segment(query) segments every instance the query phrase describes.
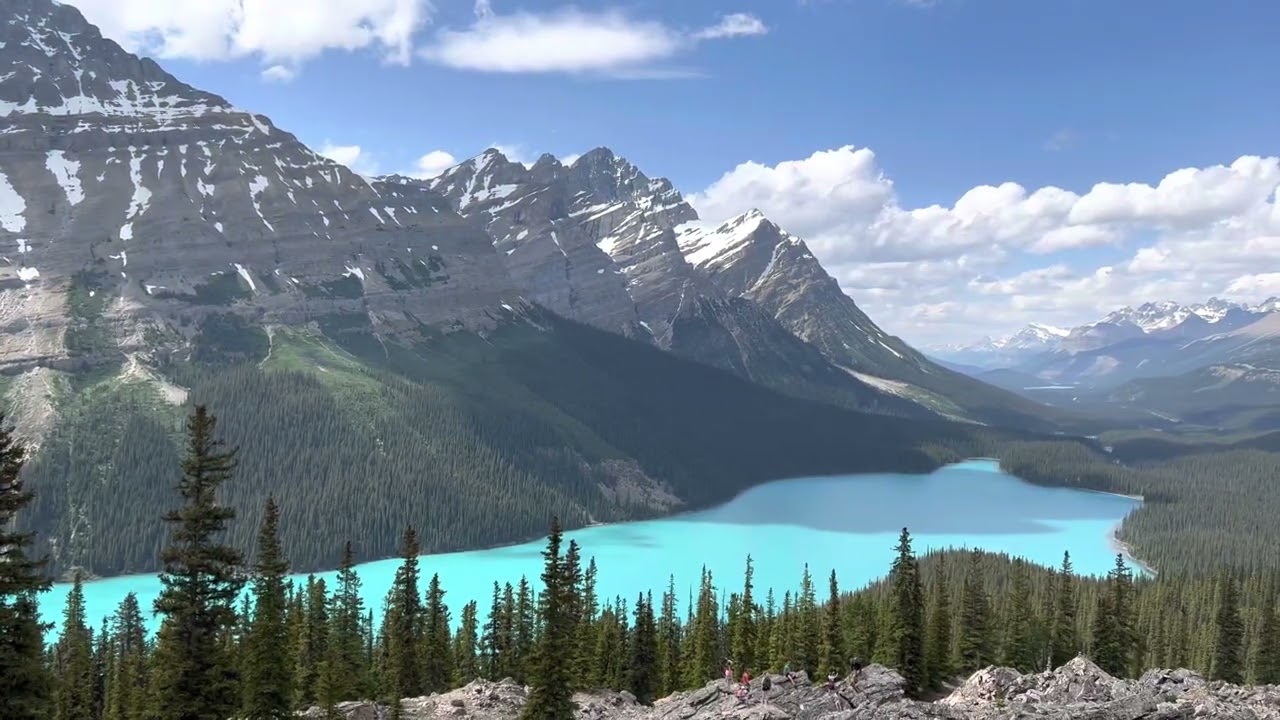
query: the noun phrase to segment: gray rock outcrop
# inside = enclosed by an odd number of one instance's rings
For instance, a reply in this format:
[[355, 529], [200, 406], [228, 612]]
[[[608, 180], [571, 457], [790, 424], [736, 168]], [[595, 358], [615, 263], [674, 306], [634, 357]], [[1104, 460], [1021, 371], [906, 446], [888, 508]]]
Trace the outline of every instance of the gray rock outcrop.
[[[677, 693], [644, 707], [630, 693], [607, 691], [575, 694], [575, 719], [588, 720], [956, 720], [1035, 718], [1063, 720], [1178, 720], [1194, 718], [1221, 718], [1225, 720], [1280, 720], [1280, 686], [1238, 686], [1209, 681], [1188, 670], [1151, 670], [1135, 681], [1114, 678], [1081, 656], [1053, 671], [1024, 675], [1008, 668], [990, 667], [976, 672], [945, 697], [932, 703], [905, 699], [903, 678], [896, 671], [876, 664], [863, 669], [857, 678], [843, 677], [831, 691], [824, 683], [813, 684], [802, 672], [793, 684], [780, 675], [769, 675], [771, 690], [763, 691], [763, 678], [756, 679], [740, 694], [738, 684], [719, 679], [695, 691]], [[526, 699], [527, 689], [509, 679], [500, 682], [476, 681], [452, 692], [402, 701], [405, 720], [436, 718], [475, 718], [479, 720], [517, 720]], [[383, 720], [391, 715], [389, 707], [367, 702], [350, 702], [338, 707], [346, 720]], [[304, 717], [323, 718], [320, 708], [311, 708]]]

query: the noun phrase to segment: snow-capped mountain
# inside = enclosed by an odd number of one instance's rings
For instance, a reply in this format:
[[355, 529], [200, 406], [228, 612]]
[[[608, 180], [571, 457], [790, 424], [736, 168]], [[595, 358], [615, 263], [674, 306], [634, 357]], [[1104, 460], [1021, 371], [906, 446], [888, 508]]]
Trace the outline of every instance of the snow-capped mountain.
[[1096, 321], [1071, 328], [1060, 328], [1041, 323], [1033, 323], [1016, 333], [996, 339], [988, 337], [972, 344], [931, 348], [937, 355], [948, 360], [984, 367], [1008, 367], [1015, 366], [1039, 354], [1060, 351], [1068, 353], [1095, 351], [1115, 344], [1142, 338], [1192, 340], [1244, 326], [1269, 313], [1280, 311], [1280, 298], [1271, 298], [1256, 305], [1213, 297], [1203, 303], [1182, 304], [1172, 301], [1156, 301], [1121, 308]]
[[[486, 308], [517, 299], [511, 282], [483, 232], [462, 221], [438, 196], [418, 189], [372, 183], [314, 152], [267, 119], [178, 81], [150, 60], [136, 58], [105, 38], [72, 7], [39, 0], [9, 0], [0, 35], [0, 243], [0, 324], [11, 329], [0, 336], [0, 369], [13, 371], [75, 355], [141, 350], [146, 328], [159, 318], [197, 320], [232, 296], [243, 296], [242, 312], [262, 312], [264, 321], [305, 322], [362, 302], [392, 331], [426, 323], [481, 320]], [[111, 341], [94, 347], [64, 343], [64, 335], [85, 309], [68, 300], [69, 290], [107, 299], [102, 311], [112, 324]], [[409, 289], [390, 294], [393, 282]]]
[[565, 315], [610, 331], [648, 339], [662, 347], [787, 391], [811, 397], [844, 393], [850, 378], [885, 389], [884, 380], [912, 383], [931, 406], [944, 405], [933, 395], [948, 395], [956, 383], [980, 395], [985, 388], [936, 365], [871, 321], [841, 289], [801, 240], [784, 231], [755, 209], [715, 226], [704, 222], [667, 179], [650, 177], [608, 148], [595, 148], [567, 166], [548, 154], [527, 168], [490, 149], [421, 184], [443, 194], [459, 212], [486, 228], [524, 295]]

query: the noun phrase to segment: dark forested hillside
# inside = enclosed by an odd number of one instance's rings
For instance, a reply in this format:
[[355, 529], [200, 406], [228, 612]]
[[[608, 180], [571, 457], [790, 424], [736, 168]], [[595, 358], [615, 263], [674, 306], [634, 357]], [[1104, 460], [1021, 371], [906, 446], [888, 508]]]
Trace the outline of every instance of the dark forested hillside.
[[32, 486], [38, 490], [30, 521], [47, 539], [59, 571], [76, 565], [101, 575], [153, 570], [162, 532], [153, 521], [174, 484], [184, 406], [165, 403], [180, 386], [224, 420], [227, 442], [240, 448], [238, 482], [228, 488], [227, 501], [243, 513], [230, 531], [236, 542], [249, 547], [267, 495], [284, 498], [279, 530], [299, 570], [330, 567], [335, 558], [328, 537], [350, 537], [359, 560], [391, 556], [402, 527], [414, 523], [424, 552], [509, 542], [537, 536], [553, 513], [570, 526], [648, 516], [713, 503], [761, 481], [796, 475], [866, 471], [928, 471], [942, 462], [991, 451], [993, 440], [1010, 436], [973, 425], [872, 416], [785, 397], [724, 372], [533, 310], [531, 320], [513, 314], [486, 337], [467, 332], [435, 333], [413, 346], [381, 340], [363, 315], [326, 325], [323, 332], [255, 327], [230, 315], [205, 321], [194, 341], [193, 359], [159, 364], [164, 380], [133, 368], [109, 367], [70, 379], [77, 385], [60, 400], [58, 420], [28, 468]]
[[1225, 568], [1247, 571], [1280, 569], [1280, 558], [1274, 550], [1280, 546], [1280, 495], [1275, 491], [1280, 472], [1280, 454], [1251, 449], [1222, 448], [1218, 451], [1124, 464], [1081, 444], [1070, 442], [1012, 443], [1001, 449], [1001, 467], [1030, 482], [1144, 496], [1145, 502], [1128, 516], [1117, 533], [1136, 557], [1163, 573], [1205, 572]]

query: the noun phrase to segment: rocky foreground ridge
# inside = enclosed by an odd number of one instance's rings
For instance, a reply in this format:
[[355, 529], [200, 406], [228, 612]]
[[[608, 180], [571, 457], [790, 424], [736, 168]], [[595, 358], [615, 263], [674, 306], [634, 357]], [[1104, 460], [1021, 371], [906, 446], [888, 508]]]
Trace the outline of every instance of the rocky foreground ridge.
[[[802, 675], [793, 686], [780, 675], [770, 675], [771, 690], [763, 691], [763, 677], [752, 680], [746, 702], [736, 695], [737, 685], [720, 679], [694, 691], [677, 693], [644, 707], [628, 692], [600, 691], [576, 694], [576, 718], [595, 720], [782, 720], [943, 719], [947, 720], [1035, 718], [1082, 720], [1173, 720], [1185, 718], [1219, 718], [1235, 720], [1280, 720], [1280, 686], [1239, 686], [1208, 680], [1189, 670], [1150, 670], [1137, 680], [1116, 679], [1082, 656], [1052, 671], [1025, 675], [1009, 668], [989, 667], [973, 674], [946, 697], [929, 703], [904, 698], [904, 680], [896, 671], [877, 664], [864, 669], [855, 681], [852, 675], [838, 681], [834, 692]], [[403, 700], [402, 709], [405, 720], [470, 717], [485, 720], [517, 719], [525, 702], [527, 689], [509, 679], [497, 682], [479, 680], [448, 693]], [[382, 720], [391, 716], [389, 707], [367, 702], [347, 702], [338, 707], [347, 720]], [[307, 718], [325, 717], [318, 707], [304, 713]]]

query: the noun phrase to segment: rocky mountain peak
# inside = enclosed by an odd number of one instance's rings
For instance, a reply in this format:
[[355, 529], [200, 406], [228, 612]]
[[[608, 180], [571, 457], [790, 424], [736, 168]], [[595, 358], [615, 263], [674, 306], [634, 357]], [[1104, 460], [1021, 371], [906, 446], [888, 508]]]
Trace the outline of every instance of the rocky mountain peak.
[[543, 153], [529, 169], [529, 177], [534, 183], [545, 184], [552, 183], [559, 179], [566, 169], [562, 162], [554, 156], [548, 153]]
[[199, 90], [177, 80], [149, 58], [136, 57], [102, 35], [76, 8], [46, 0], [11, 0], [5, 4], [8, 17], [0, 27], [0, 77], [0, 117], [31, 116], [37, 115], [59, 117], [99, 114], [113, 116], [147, 117], [159, 121], [209, 113], [241, 112], [219, 96]]
[[473, 205], [507, 197], [531, 181], [531, 171], [522, 164], [512, 161], [496, 148], [489, 149], [450, 168], [440, 175], [428, 181], [428, 186], [451, 200], [458, 211], [463, 212]]
[[635, 201], [642, 210], [670, 214], [672, 224], [696, 219], [696, 212], [687, 204], [671, 182], [664, 178], [651, 179], [625, 158], [617, 155], [608, 147], [597, 147], [583, 154], [568, 168], [567, 177], [571, 192], [588, 194], [598, 203]]
[[[426, 324], [483, 321], [487, 309], [514, 298], [508, 277], [484, 236], [453, 213], [435, 194], [412, 191], [402, 183], [374, 183], [319, 155], [268, 121], [176, 79], [151, 61], [134, 56], [100, 34], [75, 8], [42, 0], [8, 0], [0, 28], [0, 285], [0, 367], [12, 372], [50, 366], [88, 367], [150, 348], [147, 329], [182, 327], [174, 342], [182, 345], [207, 314], [253, 315], [255, 322], [304, 323], [336, 311], [376, 315], [387, 335]], [[88, 319], [76, 293], [103, 299]], [[91, 321], [96, 324], [91, 345], [76, 333]]]

